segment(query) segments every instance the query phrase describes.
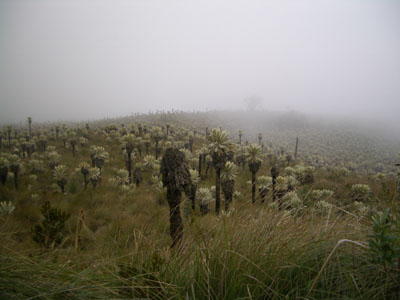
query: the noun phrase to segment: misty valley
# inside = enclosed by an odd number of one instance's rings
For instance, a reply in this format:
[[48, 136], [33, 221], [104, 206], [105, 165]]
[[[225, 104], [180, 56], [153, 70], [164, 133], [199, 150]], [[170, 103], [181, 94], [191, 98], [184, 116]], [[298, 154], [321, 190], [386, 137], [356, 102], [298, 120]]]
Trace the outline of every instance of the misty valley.
[[0, 300], [203, 300], [399, 300], [400, 295], [400, 0], [202, 0], [0, 0]]

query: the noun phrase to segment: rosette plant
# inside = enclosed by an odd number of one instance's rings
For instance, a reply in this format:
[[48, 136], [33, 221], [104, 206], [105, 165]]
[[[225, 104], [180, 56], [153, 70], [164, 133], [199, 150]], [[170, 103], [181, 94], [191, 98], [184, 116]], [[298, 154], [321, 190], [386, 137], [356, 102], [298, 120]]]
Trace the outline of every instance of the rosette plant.
[[247, 147], [246, 152], [245, 154], [247, 163], [248, 163], [249, 169], [252, 175], [252, 203], [255, 203], [256, 185], [256, 174], [259, 170], [261, 166], [262, 161], [261, 156], [261, 146], [256, 144], [252, 144]]
[[207, 214], [209, 210], [208, 206], [209, 204], [213, 199], [210, 189], [206, 188], [199, 188], [196, 194], [196, 198], [198, 199], [199, 206], [201, 214], [203, 215]]
[[91, 153], [92, 161], [96, 167], [100, 170], [100, 174], [103, 166], [105, 162], [108, 157], [109, 156], [107, 151], [105, 151], [105, 148], [101, 146], [93, 146], [95, 147], [91, 148], [92, 152]]
[[60, 153], [59, 155], [56, 151], [51, 151], [47, 153], [47, 158], [49, 162], [50, 170], [53, 171], [54, 169], [59, 163], [61, 159]]
[[30, 117], [27, 118], [29, 129], [29, 139], [33, 138], [32, 137], [32, 118]]
[[234, 191], [235, 179], [236, 178], [238, 173], [236, 165], [232, 162], [228, 161], [225, 165], [221, 172], [221, 177], [222, 191], [224, 195], [225, 201], [224, 200], [225, 207], [225, 211], [229, 211], [229, 206], [232, 201]]
[[177, 149], [171, 147], [166, 149], [164, 156], [162, 158], [160, 172], [161, 170], [163, 186], [167, 188], [167, 198], [170, 209], [170, 233], [172, 240], [172, 247], [176, 246], [182, 238], [183, 234], [183, 226], [180, 211], [181, 194], [183, 190], [188, 194], [191, 184], [191, 178], [188, 163], [185, 158], [184, 154]]
[[53, 172], [54, 179], [55, 179], [57, 184], [60, 188], [62, 193], [66, 192], [65, 191], [65, 186], [67, 182], [67, 167], [64, 165], [60, 165], [56, 166]]
[[88, 177], [89, 173], [90, 165], [88, 163], [84, 162], [79, 165], [80, 172], [82, 173], [82, 174], [84, 178], [84, 188], [86, 191], [89, 181]]
[[122, 148], [126, 151], [126, 165], [128, 173], [129, 179], [129, 184], [132, 183], [132, 153], [134, 149], [135, 145], [135, 136], [131, 134], [126, 134], [128, 135], [124, 135], [121, 139]]
[[18, 177], [22, 162], [18, 156], [14, 154], [8, 155], [9, 169], [13, 174], [14, 176], [14, 181], [15, 189], [18, 189]]
[[78, 142], [76, 134], [74, 131], [71, 131], [69, 134], [69, 141], [71, 148], [73, 157], [74, 155], [75, 157], [76, 146], [77, 142]]
[[4, 157], [0, 157], [0, 179], [2, 183], [2, 185], [5, 185], [7, 179], [9, 168], [9, 161]]
[[259, 188], [259, 194], [261, 199], [261, 203], [263, 203], [265, 202], [265, 198], [269, 191], [270, 191], [272, 184], [272, 178], [264, 175], [262, 176], [257, 177], [257, 181]]
[[145, 152], [147, 156], [148, 154], [149, 156], [150, 147], [151, 143], [150, 139], [150, 135], [148, 134], [147, 133], [144, 137]]
[[156, 159], [158, 159], [159, 151], [159, 142], [161, 141], [162, 137], [162, 129], [159, 127], [157, 126], [152, 129], [152, 136], [155, 142], [155, 155]]
[[189, 148], [191, 153], [193, 153], [193, 151], [194, 137], [193, 133], [190, 133], [189, 136], [189, 140], [188, 138], [189, 144]]
[[201, 177], [202, 169], [203, 162], [205, 162], [205, 157], [208, 153], [208, 148], [206, 146], [202, 146], [199, 150], [198, 149], [196, 153], [198, 156], [198, 173]]
[[42, 133], [39, 137], [39, 139], [38, 143], [40, 148], [42, 152], [45, 152], [46, 150], [47, 144], [48, 142], [47, 137], [43, 134]]
[[140, 157], [142, 156], [143, 140], [141, 137], [137, 137], [136, 140], [136, 146]]
[[191, 183], [192, 183], [190, 187], [190, 193], [189, 197], [191, 201], [191, 206], [192, 210], [195, 210], [195, 204], [197, 188], [200, 181], [200, 178], [197, 171], [193, 169], [190, 169]]
[[221, 175], [221, 171], [223, 167], [224, 169], [225, 164], [228, 160], [231, 155], [231, 144], [227, 132], [220, 129], [214, 128], [211, 133], [208, 137], [209, 144], [208, 148], [210, 157], [211, 157], [213, 164], [216, 170], [216, 205], [215, 209], [217, 214], [219, 214], [220, 206], [220, 189], [221, 185], [220, 183]]
[[89, 169], [88, 177], [94, 189], [96, 187], [98, 182], [100, 181], [101, 177], [101, 173], [99, 168], [98, 167], [94, 167]]

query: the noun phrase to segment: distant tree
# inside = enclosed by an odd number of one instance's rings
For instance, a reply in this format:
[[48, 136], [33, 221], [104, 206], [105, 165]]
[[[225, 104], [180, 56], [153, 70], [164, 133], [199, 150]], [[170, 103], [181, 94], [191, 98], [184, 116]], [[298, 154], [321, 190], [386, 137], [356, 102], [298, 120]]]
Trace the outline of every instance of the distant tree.
[[247, 110], [250, 111], [255, 111], [261, 109], [262, 99], [262, 98], [256, 96], [252, 96], [252, 97], [247, 98], [243, 101], [247, 104]]

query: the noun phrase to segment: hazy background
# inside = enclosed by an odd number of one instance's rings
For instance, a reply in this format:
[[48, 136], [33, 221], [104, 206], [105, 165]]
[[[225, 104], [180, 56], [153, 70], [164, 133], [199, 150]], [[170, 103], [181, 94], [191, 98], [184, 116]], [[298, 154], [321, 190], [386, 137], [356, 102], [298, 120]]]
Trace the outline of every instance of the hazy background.
[[215, 109], [246, 109], [245, 99], [252, 96], [261, 97], [263, 108], [271, 110], [295, 110], [303, 112], [349, 115], [383, 121], [397, 126], [400, 113], [400, 1], [368, 0], [266, 0], [258, 1], [212, 0], [190, 1], [186, 0], [98, 1], [58, 1], [54, 0], [10, 1], [0, 0], [0, 123], [24, 121], [29, 114], [35, 120], [73, 120], [109, 117], [160, 109], [198, 110]]

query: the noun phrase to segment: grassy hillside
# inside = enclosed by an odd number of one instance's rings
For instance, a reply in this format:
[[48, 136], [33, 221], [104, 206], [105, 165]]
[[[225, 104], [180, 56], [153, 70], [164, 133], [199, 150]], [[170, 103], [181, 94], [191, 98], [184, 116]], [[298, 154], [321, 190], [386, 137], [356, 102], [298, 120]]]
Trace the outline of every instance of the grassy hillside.
[[[0, 167], [7, 166], [8, 174], [5, 185], [0, 185], [0, 202], [12, 204], [14, 211], [3, 209], [0, 218], [0, 299], [394, 299], [399, 298], [399, 224], [397, 220], [398, 193], [395, 169], [397, 142], [351, 127], [347, 129], [294, 116], [269, 115], [265, 123], [259, 114], [242, 116], [233, 112], [177, 113], [143, 115], [81, 124], [33, 124], [33, 137], [29, 138], [26, 128], [13, 127], [3, 129]], [[155, 156], [155, 136], [160, 133], [160, 159], [167, 147], [189, 148], [189, 141], [193, 136], [193, 152], [184, 150], [191, 168], [198, 169], [198, 150], [209, 145], [205, 131], [220, 126], [230, 132], [230, 140], [237, 144], [239, 130], [243, 130], [242, 145], [246, 141], [258, 143], [258, 133], [262, 134], [262, 164], [257, 174], [255, 203], [251, 202], [251, 173], [248, 166], [238, 166], [233, 202], [228, 210], [215, 214], [215, 196], [208, 202], [209, 212], [203, 215], [198, 208], [200, 199], [196, 198], [196, 209], [192, 212], [189, 199], [184, 195], [181, 205], [184, 230], [182, 243], [172, 249], [169, 228], [169, 209], [164, 189], [159, 182], [159, 160], [146, 156], [145, 141], [150, 140], [149, 155]], [[44, 219], [41, 209], [46, 201], [70, 215], [65, 225], [60, 244], [44, 247], [35, 242], [33, 228]], [[142, 183], [126, 185], [118, 170], [127, 168], [122, 137], [132, 133], [135, 143], [133, 167], [142, 169]], [[101, 171], [101, 178], [95, 186], [90, 181], [86, 190], [80, 163], [85, 162], [92, 165], [93, 145], [102, 146], [108, 154]], [[266, 184], [265, 202], [261, 203], [261, 176], [271, 177], [271, 166], [278, 166], [281, 177], [276, 186], [282, 198], [274, 202], [271, 183]], [[55, 152], [59, 154], [58, 164], [66, 166], [64, 194], [59, 186], [50, 165]], [[211, 188], [215, 183], [215, 168], [211, 166], [206, 176], [207, 163], [203, 163], [199, 188]], [[391, 208], [390, 218], [374, 227], [370, 217]], [[17, 190], [12, 175], [12, 163], [19, 165]], [[294, 145], [297, 135], [300, 141], [298, 158], [294, 161]], [[234, 161], [247, 149], [236, 145]], [[78, 140], [74, 156], [71, 142], [74, 138]], [[30, 159], [25, 149], [34, 143]], [[80, 137], [88, 140], [80, 145]], [[379, 241], [375, 248], [370, 241]], [[46, 150], [40, 145], [46, 140]]]

